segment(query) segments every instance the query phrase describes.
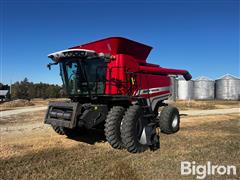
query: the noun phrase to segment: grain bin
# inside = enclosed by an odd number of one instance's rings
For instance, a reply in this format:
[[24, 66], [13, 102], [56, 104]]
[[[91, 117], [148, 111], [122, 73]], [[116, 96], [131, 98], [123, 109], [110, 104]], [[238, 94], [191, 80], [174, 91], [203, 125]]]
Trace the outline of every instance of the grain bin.
[[187, 81], [183, 79], [178, 79], [177, 84], [177, 98], [181, 100], [188, 100], [193, 98], [193, 82], [192, 80], [188, 81]]
[[214, 81], [209, 79], [209, 78], [203, 76], [201, 77], [200, 77], [194, 80], [194, 87], [193, 89], [194, 99], [205, 100], [210, 99], [214, 99], [215, 86], [215, 82]]
[[176, 101], [177, 95], [177, 82], [176, 77], [172, 76], [170, 77], [171, 79], [171, 85], [170, 89], [171, 95], [169, 98], [169, 100], [174, 101]]
[[223, 76], [216, 80], [216, 99], [227, 100], [240, 100], [240, 79], [236, 77], [229, 74], [227, 74]]

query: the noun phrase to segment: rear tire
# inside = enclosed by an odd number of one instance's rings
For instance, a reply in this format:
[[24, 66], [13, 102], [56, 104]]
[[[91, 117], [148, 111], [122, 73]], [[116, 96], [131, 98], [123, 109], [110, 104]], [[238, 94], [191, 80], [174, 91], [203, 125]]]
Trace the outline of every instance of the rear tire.
[[140, 143], [140, 137], [142, 133], [144, 127], [143, 117], [143, 112], [141, 106], [137, 105], [132, 105], [134, 106], [130, 106], [126, 112], [123, 118], [121, 128], [121, 137], [124, 145], [129, 152], [134, 153], [139, 153], [145, 151], [148, 147], [148, 145]]
[[125, 108], [121, 106], [115, 106], [113, 107], [112, 107], [107, 116], [105, 124], [105, 130], [104, 128], [106, 138], [109, 143], [112, 147], [116, 149], [120, 149], [123, 148], [123, 144], [121, 139], [120, 128], [122, 120], [125, 110]]
[[180, 128], [180, 118], [178, 109], [175, 107], [169, 106], [167, 106], [163, 108], [161, 112], [160, 117], [159, 123], [161, 131], [164, 133], [168, 134], [172, 134], [178, 132]]

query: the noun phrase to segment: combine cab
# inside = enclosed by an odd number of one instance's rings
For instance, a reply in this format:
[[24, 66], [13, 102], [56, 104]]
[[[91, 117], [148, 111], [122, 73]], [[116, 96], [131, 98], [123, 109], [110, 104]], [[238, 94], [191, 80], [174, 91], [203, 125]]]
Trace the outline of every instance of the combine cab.
[[[167, 105], [163, 101], [168, 99], [170, 95], [170, 87], [171, 83], [169, 75], [182, 75], [187, 80], [191, 80], [191, 76], [186, 70], [180, 70], [163, 68], [158, 65], [146, 63], [146, 59], [152, 48], [148, 46], [128, 39], [117, 37], [113, 37], [73, 47], [68, 49], [50, 54], [48, 57], [55, 62], [48, 64], [49, 69], [53, 65], [59, 64], [60, 68], [60, 72], [66, 92], [71, 100], [70, 102], [50, 102], [44, 123], [50, 124], [57, 133], [71, 137], [82, 128], [89, 129], [93, 129], [104, 128], [106, 138], [113, 148], [125, 148], [130, 152], [141, 152], [149, 148], [153, 150], [159, 148], [159, 138], [155, 128], [160, 127], [161, 131], [169, 134], [177, 132], [179, 128], [180, 119], [178, 109]], [[160, 113], [158, 108], [164, 106]]]

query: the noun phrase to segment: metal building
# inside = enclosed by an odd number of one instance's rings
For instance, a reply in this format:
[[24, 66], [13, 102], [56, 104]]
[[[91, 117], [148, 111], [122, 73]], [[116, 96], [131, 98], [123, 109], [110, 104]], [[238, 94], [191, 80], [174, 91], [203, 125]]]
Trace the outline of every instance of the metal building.
[[9, 91], [10, 90], [0, 90], [0, 102], [4, 102], [8, 100], [10, 96]]
[[223, 76], [216, 80], [216, 99], [227, 100], [240, 100], [240, 80], [239, 78], [229, 74], [227, 74]]
[[215, 87], [215, 81], [203, 76], [201, 77], [200, 77], [194, 80], [194, 86], [193, 91], [194, 99], [204, 100], [213, 99], [214, 99]]
[[183, 79], [178, 79], [177, 84], [177, 99], [184, 100], [194, 99], [193, 98], [193, 82], [192, 80], [188, 81], [187, 81]]

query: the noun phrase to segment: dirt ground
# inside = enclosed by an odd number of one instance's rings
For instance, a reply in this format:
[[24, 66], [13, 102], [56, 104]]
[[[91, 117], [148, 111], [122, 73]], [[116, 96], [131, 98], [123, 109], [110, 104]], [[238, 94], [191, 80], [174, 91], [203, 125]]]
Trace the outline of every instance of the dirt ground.
[[20, 100], [22, 99], [12, 101], [4, 102], [5, 103], [0, 103], [0, 111], [5, 111], [10, 110], [21, 109], [23, 107], [36, 107], [47, 106], [50, 101], [66, 101], [69, 99], [65, 98], [53, 98], [47, 99], [35, 98], [29, 101], [27, 100]]
[[192, 100], [188, 101], [184, 100], [178, 100], [175, 102], [171, 102], [169, 103], [177, 107], [181, 110], [185, 110], [200, 109], [204, 110], [211, 109], [220, 109], [231, 108], [240, 107], [240, 101], [232, 101], [214, 100]]
[[55, 133], [49, 126], [42, 123], [46, 111], [37, 111], [39, 112], [25, 113], [0, 118], [0, 135], [1, 139], [0, 154], [0, 179], [99, 179], [178, 179], [182, 178], [187, 179], [193, 179], [195, 176], [180, 176], [180, 161], [194, 161], [200, 164], [206, 164], [208, 160], [214, 164], [233, 165], [237, 166], [237, 176], [214, 176], [213, 179], [233, 179], [240, 178], [240, 162], [239, 158], [240, 154], [240, 113], [222, 115], [194, 116], [181, 116], [181, 129], [178, 133], [171, 135], [160, 134], [161, 146], [159, 150], [153, 152], [149, 151], [139, 154], [131, 154], [124, 150], [113, 150], [105, 140], [102, 132], [89, 132], [82, 135], [75, 140], [69, 139], [65, 136], [61, 136]]
[[[204, 109], [202, 110], [209, 109], [218, 109], [231, 108], [240, 107], [240, 101], [233, 101], [213, 100], [194, 100], [188, 101], [182, 100], [178, 100], [175, 102], [170, 102], [170, 104], [171, 104], [178, 107], [180, 110], [199, 109]], [[36, 99], [32, 99], [29, 103], [11, 103], [11, 100], [10, 102], [2, 103], [0, 105], [0, 111], [3, 111], [17, 109], [21, 109], [22, 107], [29, 106], [29, 107], [36, 106], [47, 106], [50, 101], [66, 101], [70, 100], [66, 98], [61, 98], [55, 99], [57, 98], [48, 99], [34, 98]]]

